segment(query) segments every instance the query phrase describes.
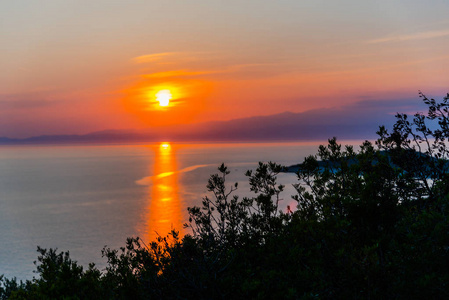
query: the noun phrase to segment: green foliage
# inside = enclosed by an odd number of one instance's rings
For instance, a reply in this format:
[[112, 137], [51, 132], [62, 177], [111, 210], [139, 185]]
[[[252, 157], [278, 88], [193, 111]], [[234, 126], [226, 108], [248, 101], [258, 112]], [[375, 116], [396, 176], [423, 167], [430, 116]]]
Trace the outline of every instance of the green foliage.
[[211, 195], [204, 198], [201, 207], [188, 208], [189, 222], [184, 226], [192, 231], [181, 239], [175, 231], [148, 244], [137, 238], [128, 239], [125, 247], [116, 250], [107, 248], [103, 249], [103, 255], [107, 260], [107, 269], [100, 271], [92, 265], [86, 270], [70, 259], [69, 253], [38, 248], [37, 278], [24, 283], [0, 277], [0, 299], [187, 299], [397, 299], [448, 298], [449, 294], [449, 171], [447, 142], [449, 137], [449, 95], [439, 103], [420, 94], [429, 109], [427, 114], [416, 114], [411, 122], [406, 114], [398, 114], [392, 133], [380, 126], [376, 147], [366, 140], [356, 152], [352, 146], [342, 147], [335, 138], [329, 140], [328, 145], [319, 147], [317, 155], [307, 157], [298, 168], [295, 199], [297, 203], [296, 210], [279, 211], [278, 205], [284, 186], [277, 184], [277, 175], [286, 169], [274, 163], [259, 163], [257, 169], [246, 173], [254, 196], [239, 198], [236, 194], [237, 184], [228, 186], [226, 180], [229, 170], [223, 163], [209, 179], [207, 188]]
[[37, 251], [41, 254], [38, 257], [38, 262], [35, 262], [37, 271], [39, 278], [18, 283], [16, 279], [10, 280], [4, 279], [2, 283], [4, 287], [0, 289], [0, 299], [94, 299], [102, 298], [100, 278], [101, 273], [97, 270], [93, 264], [90, 264], [88, 270], [83, 271], [83, 267], [78, 265], [77, 262], [71, 260], [68, 252], [63, 252], [57, 253], [57, 249], [51, 249], [49, 250], [38, 247]]
[[382, 125], [378, 132], [379, 138], [376, 143], [380, 148], [390, 152], [393, 163], [403, 170], [402, 175], [409, 181], [414, 183], [414, 192], [413, 199], [424, 200], [428, 200], [422, 202], [431, 202], [448, 194], [449, 190], [447, 183], [449, 179], [449, 150], [448, 146], [449, 132], [449, 94], [446, 95], [441, 102], [428, 98], [420, 92], [419, 95], [428, 107], [428, 111], [426, 115], [420, 113], [416, 113], [411, 121], [407, 114], [396, 114], [397, 121], [390, 134]]

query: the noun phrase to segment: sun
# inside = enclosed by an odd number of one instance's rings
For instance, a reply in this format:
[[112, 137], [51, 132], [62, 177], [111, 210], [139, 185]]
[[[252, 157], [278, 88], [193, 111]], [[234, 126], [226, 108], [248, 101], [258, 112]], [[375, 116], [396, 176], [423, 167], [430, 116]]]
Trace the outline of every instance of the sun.
[[159, 106], [165, 107], [169, 106], [170, 100], [172, 97], [170, 90], [165, 89], [157, 92], [155, 96], [156, 96], [156, 100], [159, 102]]

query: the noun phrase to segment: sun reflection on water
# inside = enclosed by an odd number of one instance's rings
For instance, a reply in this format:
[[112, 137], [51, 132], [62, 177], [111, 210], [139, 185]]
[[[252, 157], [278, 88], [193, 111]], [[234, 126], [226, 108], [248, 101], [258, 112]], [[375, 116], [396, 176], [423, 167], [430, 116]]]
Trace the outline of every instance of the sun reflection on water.
[[175, 229], [183, 233], [182, 224], [181, 206], [179, 194], [179, 187], [175, 151], [175, 147], [168, 143], [161, 143], [155, 146], [155, 157], [153, 175], [153, 181], [150, 187], [148, 203], [148, 207], [146, 210], [146, 225], [143, 237], [145, 241], [153, 241], [158, 235], [164, 237], [173, 229]]

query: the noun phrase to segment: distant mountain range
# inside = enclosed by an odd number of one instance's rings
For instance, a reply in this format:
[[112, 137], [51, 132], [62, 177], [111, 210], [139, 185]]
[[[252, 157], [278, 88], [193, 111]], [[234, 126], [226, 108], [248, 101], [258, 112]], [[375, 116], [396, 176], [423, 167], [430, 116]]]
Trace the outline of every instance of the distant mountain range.
[[0, 137], [0, 144], [49, 144], [72, 143], [119, 143], [142, 142], [173, 141], [279, 141], [306, 140], [324, 140], [335, 136], [339, 139], [369, 139], [375, 137], [375, 132], [379, 126], [391, 120], [391, 116], [383, 112], [362, 113], [344, 109], [320, 109], [299, 113], [286, 112], [278, 114], [222, 121], [218, 121], [166, 127], [159, 127], [137, 130], [105, 130], [82, 135], [45, 135], [19, 139]]

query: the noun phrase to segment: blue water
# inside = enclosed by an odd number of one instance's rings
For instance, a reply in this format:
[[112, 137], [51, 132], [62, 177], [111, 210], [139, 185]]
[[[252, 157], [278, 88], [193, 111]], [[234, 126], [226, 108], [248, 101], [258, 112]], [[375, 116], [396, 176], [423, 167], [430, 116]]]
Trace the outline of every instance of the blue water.
[[[36, 247], [57, 248], [62, 251], [70, 250], [71, 257], [84, 265], [94, 261], [100, 269], [106, 265], [100, 250], [106, 245], [112, 248], [123, 247], [128, 236], [148, 236], [155, 231], [161, 214], [155, 215], [155, 197], [158, 188], [171, 188], [167, 185], [175, 186], [176, 202], [166, 206], [167, 218], [180, 218], [182, 223], [187, 221], [186, 207], [200, 204], [202, 197], [207, 193], [206, 184], [210, 174], [215, 173], [218, 166], [224, 161], [232, 172], [228, 177], [230, 183], [239, 182], [238, 194], [250, 195], [244, 171], [254, 169], [258, 161], [273, 161], [286, 165], [301, 162], [307, 155], [316, 153], [317, 144], [286, 143], [274, 144], [172, 144], [167, 145], [156, 144], [146, 145], [92, 146], [4, 146], [0, 148], [0, 273], [9, 278], [30, 279], [35, 275], [33, 262], [37, 257]], [[294, 193], [290, 183], [295, 183], [295, 174], [280, 174], [278, 179], [288, 187], [282, 197], [281, 210], [294, 203], [290, 196]], [[158, 180], [169, 180], [162, 184], [156, 185]]]

